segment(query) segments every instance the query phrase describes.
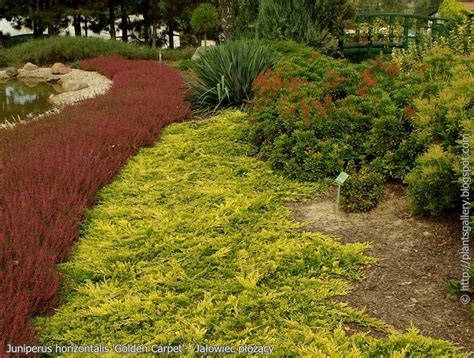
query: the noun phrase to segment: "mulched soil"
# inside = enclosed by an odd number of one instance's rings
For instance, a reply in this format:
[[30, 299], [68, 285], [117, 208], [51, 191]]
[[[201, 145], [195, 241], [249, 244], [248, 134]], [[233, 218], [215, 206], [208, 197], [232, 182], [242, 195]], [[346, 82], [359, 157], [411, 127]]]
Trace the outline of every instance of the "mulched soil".
[[369, 314], [402, 331], [413, 325], [419, 329], [423, 335], [452, 341], [464, 347], [466, 351], [474, 352], [474, 318], [456, 298], [448, 297], [447, 280], [461, 278], [460, 255], [460, 223], [456, 215], [433, 219], [419, 218], [412, 215], [405, 199], [403, 185], [386, 185], [384, 199], [377, 208], [368, 213], [347, 214], [343, 212], [335, 214], [335, 190], [326, 195], [322, 195], [310, 201], [289, 205], [297, 220], [305, 223], [305, 230], [322, 232], [338, 238], [344, 243], [363, 242], [371, 242], [372, 246], [366, 254], [380, 259], [378, 264], [368, 266], [365, 272], [365, 279], [358, 283], [349, 295], [335, 298], [336, 300], [363, 309]]

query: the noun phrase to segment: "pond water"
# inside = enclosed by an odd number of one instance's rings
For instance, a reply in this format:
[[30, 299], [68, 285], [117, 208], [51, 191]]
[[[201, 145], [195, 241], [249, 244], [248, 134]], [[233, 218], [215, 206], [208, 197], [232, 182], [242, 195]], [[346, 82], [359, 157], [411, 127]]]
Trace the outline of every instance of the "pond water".
[[53, 107], [53, 105], [49, 100], [50, 95], [57, 93], [53, 86], [44, 82], [28, 81], [20, 81], [13, 80], [5, 82], [0, 82], [0, 124], [7, 120], [10, 121], [19, 118], [23, 119], [30, 118], [44, 112]]

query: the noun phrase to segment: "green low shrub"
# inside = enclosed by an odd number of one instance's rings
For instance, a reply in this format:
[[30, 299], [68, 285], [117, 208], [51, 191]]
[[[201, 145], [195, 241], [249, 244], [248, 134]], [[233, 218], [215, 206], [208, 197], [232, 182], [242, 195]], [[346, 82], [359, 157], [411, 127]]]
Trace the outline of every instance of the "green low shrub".
[[454, 54], [461, 55], [468, 55], [474, 52], [474, 21], [472, 20], [463, 20], [455, 21], [449, 24], [450, 28], [445, 36], [437, 38], [420, 34], [419, 41], [417, 44], [412, 44], [408, 49], [402, 49], [394, 48], [392, 52], [392, 58], [400, 67], [407, 71], [418, 71], [420, 63], [424, 61], [426, 56], [438, 58], [445, 57], [439, 61], [441, 69], [443, 64], [446, 64], [449, 69], [449, 65], [453, 60], [448, 58]]
[[[412, 134], [411, 138], [425, 147], [427, 151], [416, 160], [416, 168], [405, 178], [408, 185], [408, 196], [415, 212], [421, 214], [433, 216], [454, 208], [460, 205], [459, 191], [461, 186], [462, 173], [461, 168], [461, 159], [463, 155], [463, 136], [468, 137], [467, 143], [473, 149], [474, 141], [474, 128], [472, 122], [474, 115], [474, 77], [473, 72], [467, 65], [457, 64], [450, 69], [450, 80], [438, 96], [415, 101], [417, 113], [413, 123], [416, 130]], [[474, 162], [471, 155], [469, 160], [471, 168]]]
[[455, 167], [459, 162], [454, 154], [444, 151], [440, 145], [433, 145], [427, 152], [417, 159], [415, 169], [408, 174], [404, 181], [408, 184], [407, 195], [416, 214], [429, 215], [433, 216], [441, 214], [444, 210], [455, 208], [459, 203], [459, 188], [457, 172]]
[[368, 211], [376, 207], [380, 201], [383, 195], [384, 179], [383, 175], [367, 168], [363, 168], [358, 172], [352, 173], [341, 188], [341, 206], [345, 211], [352, 212], [363, 212]]
[[257, 21], [255, 26], [257, 38], [267, 40], [294, 40], [296, 42], [318, 47], [322, 50], [332, 49], [336, 47], [336, 43], [334, 34], [343, 28], [342, 21], [353, 16], [352, 7], [349, 1], [345, 0], [331, 1], [287, 0], [261, 0]]
[[194, 47], [184, 47], [186, 48], [170, 49], [163, 49], [162, 52], [162, 59], [166, 61], [180, 61], [191, 60], [192, 57], [196, 50], [196, 48]]
[[280, 40], [278, 41], [261, 41], [265, 45], [276, 52], [279, 56], [284, 58], [287, 57], [308, 57], [314, 50], [314, 48], [289, 40]]
[[185, 71], [192, 70], [194, 67], [194, 61], [192, 60], [187, 59], [183, 60], [180, 60], [171, 65], [173, 67], [179, 70]]
[[0, 50], [0, 68], [4, 67], [8, 67], [11, 64], [13, 64], [10, 60], [9, 58], [8, 51], [4, 49], [2, 50]]
[[256, 42], [237, 41], [233, 42], [228, 42], [221, 46], [210, 48], [201, 58], [197, 60], [194, 66], [194, 71], [197, 79], [192, 85], [192, 87], [199, 97], [199, 102], [203, 107], [215, 109], [219, 107], [233, 106], [240, 107], [248, 102], [252, 95], [252, 85], [256, 77], [265, 70], [274, 66], [276, 61], [274, 53], [267, 47]]
[[404, 113], [398, 109], [387, 90], [382, 87], [376, 87], [380, 77], [389, 75], [385, 72], [377, 74], [374, 66], [354, 65], [344, 60], [337, 60], [318, 54], [312, 54], [307, 58], [293, 58], [289, 61], [280, 61], [273, 71], [269, 71], [258, 77], [254, 84], [255, 96], [250, 108], [253, 121], [251, 138], [258, 148], [261, 156], [268, 159], [274, 168], [293, 178], [316, 181], [339, 173], [347, 163], [355, 160], [363, 162], [372, 160], [374, 156], [386, 154], [389, 149], [395, 151], [399, 140], [398, 135], [405, 133], [406, 119]]

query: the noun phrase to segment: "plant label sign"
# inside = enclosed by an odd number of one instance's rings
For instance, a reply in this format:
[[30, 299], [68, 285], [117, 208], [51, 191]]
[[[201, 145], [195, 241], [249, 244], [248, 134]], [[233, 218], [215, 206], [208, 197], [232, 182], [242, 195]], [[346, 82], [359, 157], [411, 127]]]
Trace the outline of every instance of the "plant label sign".
[[348, 179], [349, 175], [347, 173], [343, 172], [341, 172], [335, 180], [335, 182], [339, 185], [343, 185], [346, 180]]

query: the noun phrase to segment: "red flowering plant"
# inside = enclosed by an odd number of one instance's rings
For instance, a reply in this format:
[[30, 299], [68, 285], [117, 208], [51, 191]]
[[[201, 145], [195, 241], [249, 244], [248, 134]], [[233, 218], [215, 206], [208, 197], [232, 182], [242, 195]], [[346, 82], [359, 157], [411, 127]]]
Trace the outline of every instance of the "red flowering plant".
[[260, 154], [269, 159], [274, 167], [282, 170], [292, 177], [307, 180], [316, 180], [333, 175], [344, 168], [345, 163], [354, 160], [368, 161], [372, 156], [383, 155], [384, 150], [395, 150], [399, 142], [379, 128], [392, 121], [388, 126], [390, 130], [397, 128], [396, 135], [404, 132], [404, 111], [399, 111], [385, 88], [391, 77], [397, 77], [397, 72], [384, 62], [376, 62], [371, 65], [355, 65], [343, 60], [335, 60], [318, 54], [307, 59], [293, 59], [291, 63], [281, 61], [274, 70], [268, 71], [259, 76], [254, 84], [254, 97], [249, 109], [254, 124], [252, 132], [254, 141], [260, 149]]

